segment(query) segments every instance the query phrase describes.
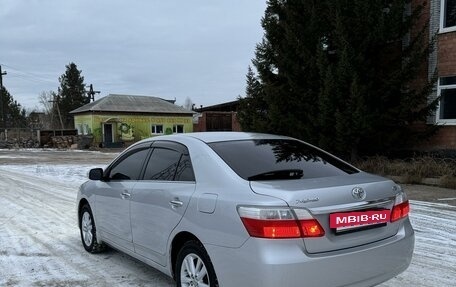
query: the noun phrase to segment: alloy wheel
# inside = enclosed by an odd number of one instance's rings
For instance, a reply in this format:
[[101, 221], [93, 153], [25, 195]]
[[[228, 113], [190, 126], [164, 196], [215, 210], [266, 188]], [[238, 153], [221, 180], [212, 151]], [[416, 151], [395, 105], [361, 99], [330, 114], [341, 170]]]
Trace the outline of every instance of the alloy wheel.
[[81, 221], [82, 234], [84, 242], [86, 246], [90, 246], [92, 244], [93, 238], [93, 227], [91, 215], [90, 216], [89, 212], [85, 211], [83, 214]]
[[202, 259], [198, 255], [191, 253], [184, 258], [180, 274], [180, 277], [182, 286], [193, 287], [209, 287], [210, 285], [209, 276], [205, 265]]

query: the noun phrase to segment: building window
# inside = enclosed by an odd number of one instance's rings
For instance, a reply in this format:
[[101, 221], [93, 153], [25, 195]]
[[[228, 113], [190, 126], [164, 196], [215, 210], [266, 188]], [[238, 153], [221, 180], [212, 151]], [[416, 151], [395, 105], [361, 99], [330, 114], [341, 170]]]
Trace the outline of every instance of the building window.
[[77, 131], [78, 135], [83, 135], [83, 124], [77, 124]]
[[439, 89], [440, 99], [438, 111], [437, 113], [439, 122], [444, 123], [452, 123], [456, 124], [456, 75], [451, 77], [443, 77], [439, 79]]
[[163, 134], [163, 125], [152, 125], [151, 128], [151, 133], [154, 134]]
[[184, 125], [174, 125], [173, 128], [173, 133], [184, 133]]
[[456, 30], [456, 0], [441, 0], [441, 31], [443, 32]]
[[86, 135], [90, 135], [91, 133], [91, 129], [88, 124], [84, 124], [83, 127], [83, 134]]

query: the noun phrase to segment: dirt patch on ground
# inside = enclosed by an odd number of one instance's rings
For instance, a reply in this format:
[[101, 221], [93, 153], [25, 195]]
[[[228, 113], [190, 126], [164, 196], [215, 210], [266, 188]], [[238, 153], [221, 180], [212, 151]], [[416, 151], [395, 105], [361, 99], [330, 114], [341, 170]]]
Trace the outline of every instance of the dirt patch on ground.
[[440, 188], [440, 187], [421, 185], [402, 185], [404, 188], [409, 198], [409, 199], [439, 203], [445, 203], [451, 205], [456, 206], [456, 190], [454, 189]]
[[63, 150], [30, 149], [26, 150], [16, 150], [0, 149], [0, 165], [11, 164], [73, 164], [77, 163], [86, 164], [107, 164], [119, 154], [120, 150], [107, 150], [102, 152], [96, 151]]

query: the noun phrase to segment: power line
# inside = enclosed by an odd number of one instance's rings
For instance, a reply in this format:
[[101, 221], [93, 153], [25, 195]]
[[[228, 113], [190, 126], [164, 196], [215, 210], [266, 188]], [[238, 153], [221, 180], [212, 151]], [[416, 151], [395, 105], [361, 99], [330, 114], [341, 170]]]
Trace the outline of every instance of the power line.
[[[0, 63], [0, 65], [1, 65], [17, 72], [17, 74], [13, 75], [17, 77], [23, 77], [21, 78], [26, 79], [27, 76], [30, 80], [31, 79], [44, 82], [54, 83], [54, 85], [56, 81], [48, 78], [43, 77], [33, 73], [24, 71], [20, 69], [13, 67], [9, 65], [3, 64]], [[10, 72], [10, 76], [12, 76], [11, 74]]]
[[28, 77], [24, 75], [16, 74], [11, 74], [10, 72], [9, 77], [13, 78], [17, 78], [23, 80], [29, 81], [35, 83], [40, 83], [49, 84], [51, 83], [55, 85], [58, 82], [54, 81], [42, 80], [38, 78], [34, 78]]

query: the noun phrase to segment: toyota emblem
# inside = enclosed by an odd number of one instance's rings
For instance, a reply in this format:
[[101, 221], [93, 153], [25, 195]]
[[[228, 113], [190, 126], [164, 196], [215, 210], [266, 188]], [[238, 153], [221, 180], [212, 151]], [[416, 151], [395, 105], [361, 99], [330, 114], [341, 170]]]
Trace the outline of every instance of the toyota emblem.
[[356, 187], [352, 189], [352, 194], [353, 198], [357, 199], [358, 200], [364, 200], [366, 197], [366, 193], [363, 188], [359, 187]]

